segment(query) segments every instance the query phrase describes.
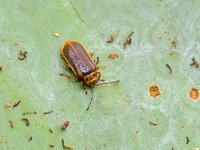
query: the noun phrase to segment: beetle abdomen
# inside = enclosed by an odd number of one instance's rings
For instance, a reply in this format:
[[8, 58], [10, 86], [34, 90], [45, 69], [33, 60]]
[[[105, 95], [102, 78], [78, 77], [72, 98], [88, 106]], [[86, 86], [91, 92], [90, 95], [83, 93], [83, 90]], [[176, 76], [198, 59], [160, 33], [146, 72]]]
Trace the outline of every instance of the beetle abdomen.
[[94, 71], [95, 71], [96, 68], [95, 65], [86, 49], [78, 42], [73, 40], [69, 40], [62, 46], [61, 50], [62, 56], [63, 56], [65, 60], [73, 71], [75, 75], [79, 77], [80, 78], [84, 78], [84, 76], [89, 74]]

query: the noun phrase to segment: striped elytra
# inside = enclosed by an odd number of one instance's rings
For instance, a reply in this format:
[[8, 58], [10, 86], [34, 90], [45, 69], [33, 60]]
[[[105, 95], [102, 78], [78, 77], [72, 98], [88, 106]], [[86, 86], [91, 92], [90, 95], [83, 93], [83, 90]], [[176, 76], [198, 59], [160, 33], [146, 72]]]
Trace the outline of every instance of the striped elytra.
[[[74, 73], [77, 79], [82, 80], [81, 84], [82, 83], [86, 83], [85, 84], [91, 87], [95, 87], [96, 83], [100, 80], [101, 73], [96, 71], [98, 69], [92, 59], [89, 53], [84, 46], [83, 46], [78, 42], [74, 40], [67, 40], [61, 47], [61, 53], [67, 65], [71, 68]], [[74, 79], [75, 77], [72, 77], [68, 75], [64, 75]]]
[[74, 40], [69, 40], [65, 42], [61, 49], [61, 52], [64, 59], [72, 70], [73, 70], [74, 74], [79, 78], [83, 78], [87, 75], [96, 70], [96, 67], [87, 50], [78, 42]]

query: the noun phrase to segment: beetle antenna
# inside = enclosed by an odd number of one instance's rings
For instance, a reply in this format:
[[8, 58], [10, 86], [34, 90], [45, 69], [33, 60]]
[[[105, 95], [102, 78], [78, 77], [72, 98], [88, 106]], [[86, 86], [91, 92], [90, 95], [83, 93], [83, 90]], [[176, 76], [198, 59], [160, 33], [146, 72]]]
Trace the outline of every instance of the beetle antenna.
[[103, 82], [106, 80], [104, 79], [99, 79], [98, 82], [100, 81]]
[[98, 86], [107, 84], [111, 84], [120, 82], [120, 80], [114, 80], [116, 81], [106, 82], [105, 82], [97, 84], [95, 85]]
[[90, 102], [86, 110], [87, 111], [88, 111], [93, 100], [93, 94], [94, 96], [93, 91], [92, 89], [92, 96], [90, 100]]

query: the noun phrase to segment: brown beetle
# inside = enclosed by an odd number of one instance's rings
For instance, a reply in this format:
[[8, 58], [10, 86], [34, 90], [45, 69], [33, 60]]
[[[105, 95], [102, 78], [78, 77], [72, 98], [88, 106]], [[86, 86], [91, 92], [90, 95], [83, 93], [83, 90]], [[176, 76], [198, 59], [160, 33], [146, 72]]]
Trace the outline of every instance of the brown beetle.
[[100, 72], [97, 72], [98, 68], [93, 61], [90, 54], [89, 53], [84, 46], [83, 46], [78, 42], [74, 40], [67, 40], [61, 47], [61, 54], [65, 61], [67, 66], [72, 69], [76, 77], [73, 77], [68, 74], [59, 74], [65, 76], [66, 76], [75, 80], [82, 80], [81, 84], [82, 86], [84, 82], [87, 86], [93, 87], [91, 88], [95, 87], [96, 83], [100, 80], [101, 74]]
[[[78, 41], [72, 40], [67, 40], [61, 47], [61, 54], [66, 64], [74, 73], [76, 77], [74, 77], [66, 73], [66, 74], [61, 73], [60, 75], [65, 76], [72, 79], [77, 80], [81, 80], [80, 84], [84, 89], [86, 88], [82, 85], [85, 83], [88, 86], [92, 88], [94, 88], [97, 84], [98, 81], [104, 81], [100, 79], [101, 75], [101, 73], [97, 71], [100, 68], [96, 66], [98, 64], [99, 60], [98, 56], [95, 64], [93, 60], [92, 61], [91, 55], [86, 49], [85, 47], [81, 45]], [[106, 82], [98, 84], [99, 85], [110, 84], [114, 83], [119, 82], [119, 80], [115, 80], [117, 81]]]

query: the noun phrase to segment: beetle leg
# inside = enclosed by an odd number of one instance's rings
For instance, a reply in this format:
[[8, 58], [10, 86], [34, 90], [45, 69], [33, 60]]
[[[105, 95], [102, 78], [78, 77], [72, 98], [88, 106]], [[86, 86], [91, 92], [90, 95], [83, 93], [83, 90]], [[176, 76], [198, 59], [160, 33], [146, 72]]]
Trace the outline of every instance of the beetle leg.
[[104, 82], [105, 82], [105, 79], [100, 79], [97, 81]]
[[90, 102], [86, 110], [87, 111], [88, 111], [93, 100], [94, 93], [93, 95], [93, 89], [92, 91], [92, 98], [91, 96]]
[[70, 69], [70, 66], [69, 65], [65, 60], [64, 63], [66, 66], [66, 67]]
[[99, 63], [99, 58], [98, 56], [95, 62], [96, 65], [100, 64]]
[[93, 57], [94, 53], [94, 52], [90, 53], [89, 52], [91, 59]]
[[80, 84], [81, 88], [87, 92], [88, 91], [86, 87], [85, 86], [83, 81], [81, 81]]
[[65, 65], [68, 67], [66, 68], [70, 68], [69, 64], [65, 62]]
[[79, 79], [75, 77], [70, 75], [67, 73], [63, 74], [65, 73], [61, 73], [58, 75], [63, 76], [65, 76], [73, 80], [77, 81]]
[[95, 85], [98, 86], [108, 84], [119, 83], [121, 81], [119, 80], [114, 80], [116, 81], [106, 82], [105, 82], [97, 84]]
[[100, 66], [96, 66], [96, 70], [100, 69], [104, 69], [107, 65], [102, 65]]

